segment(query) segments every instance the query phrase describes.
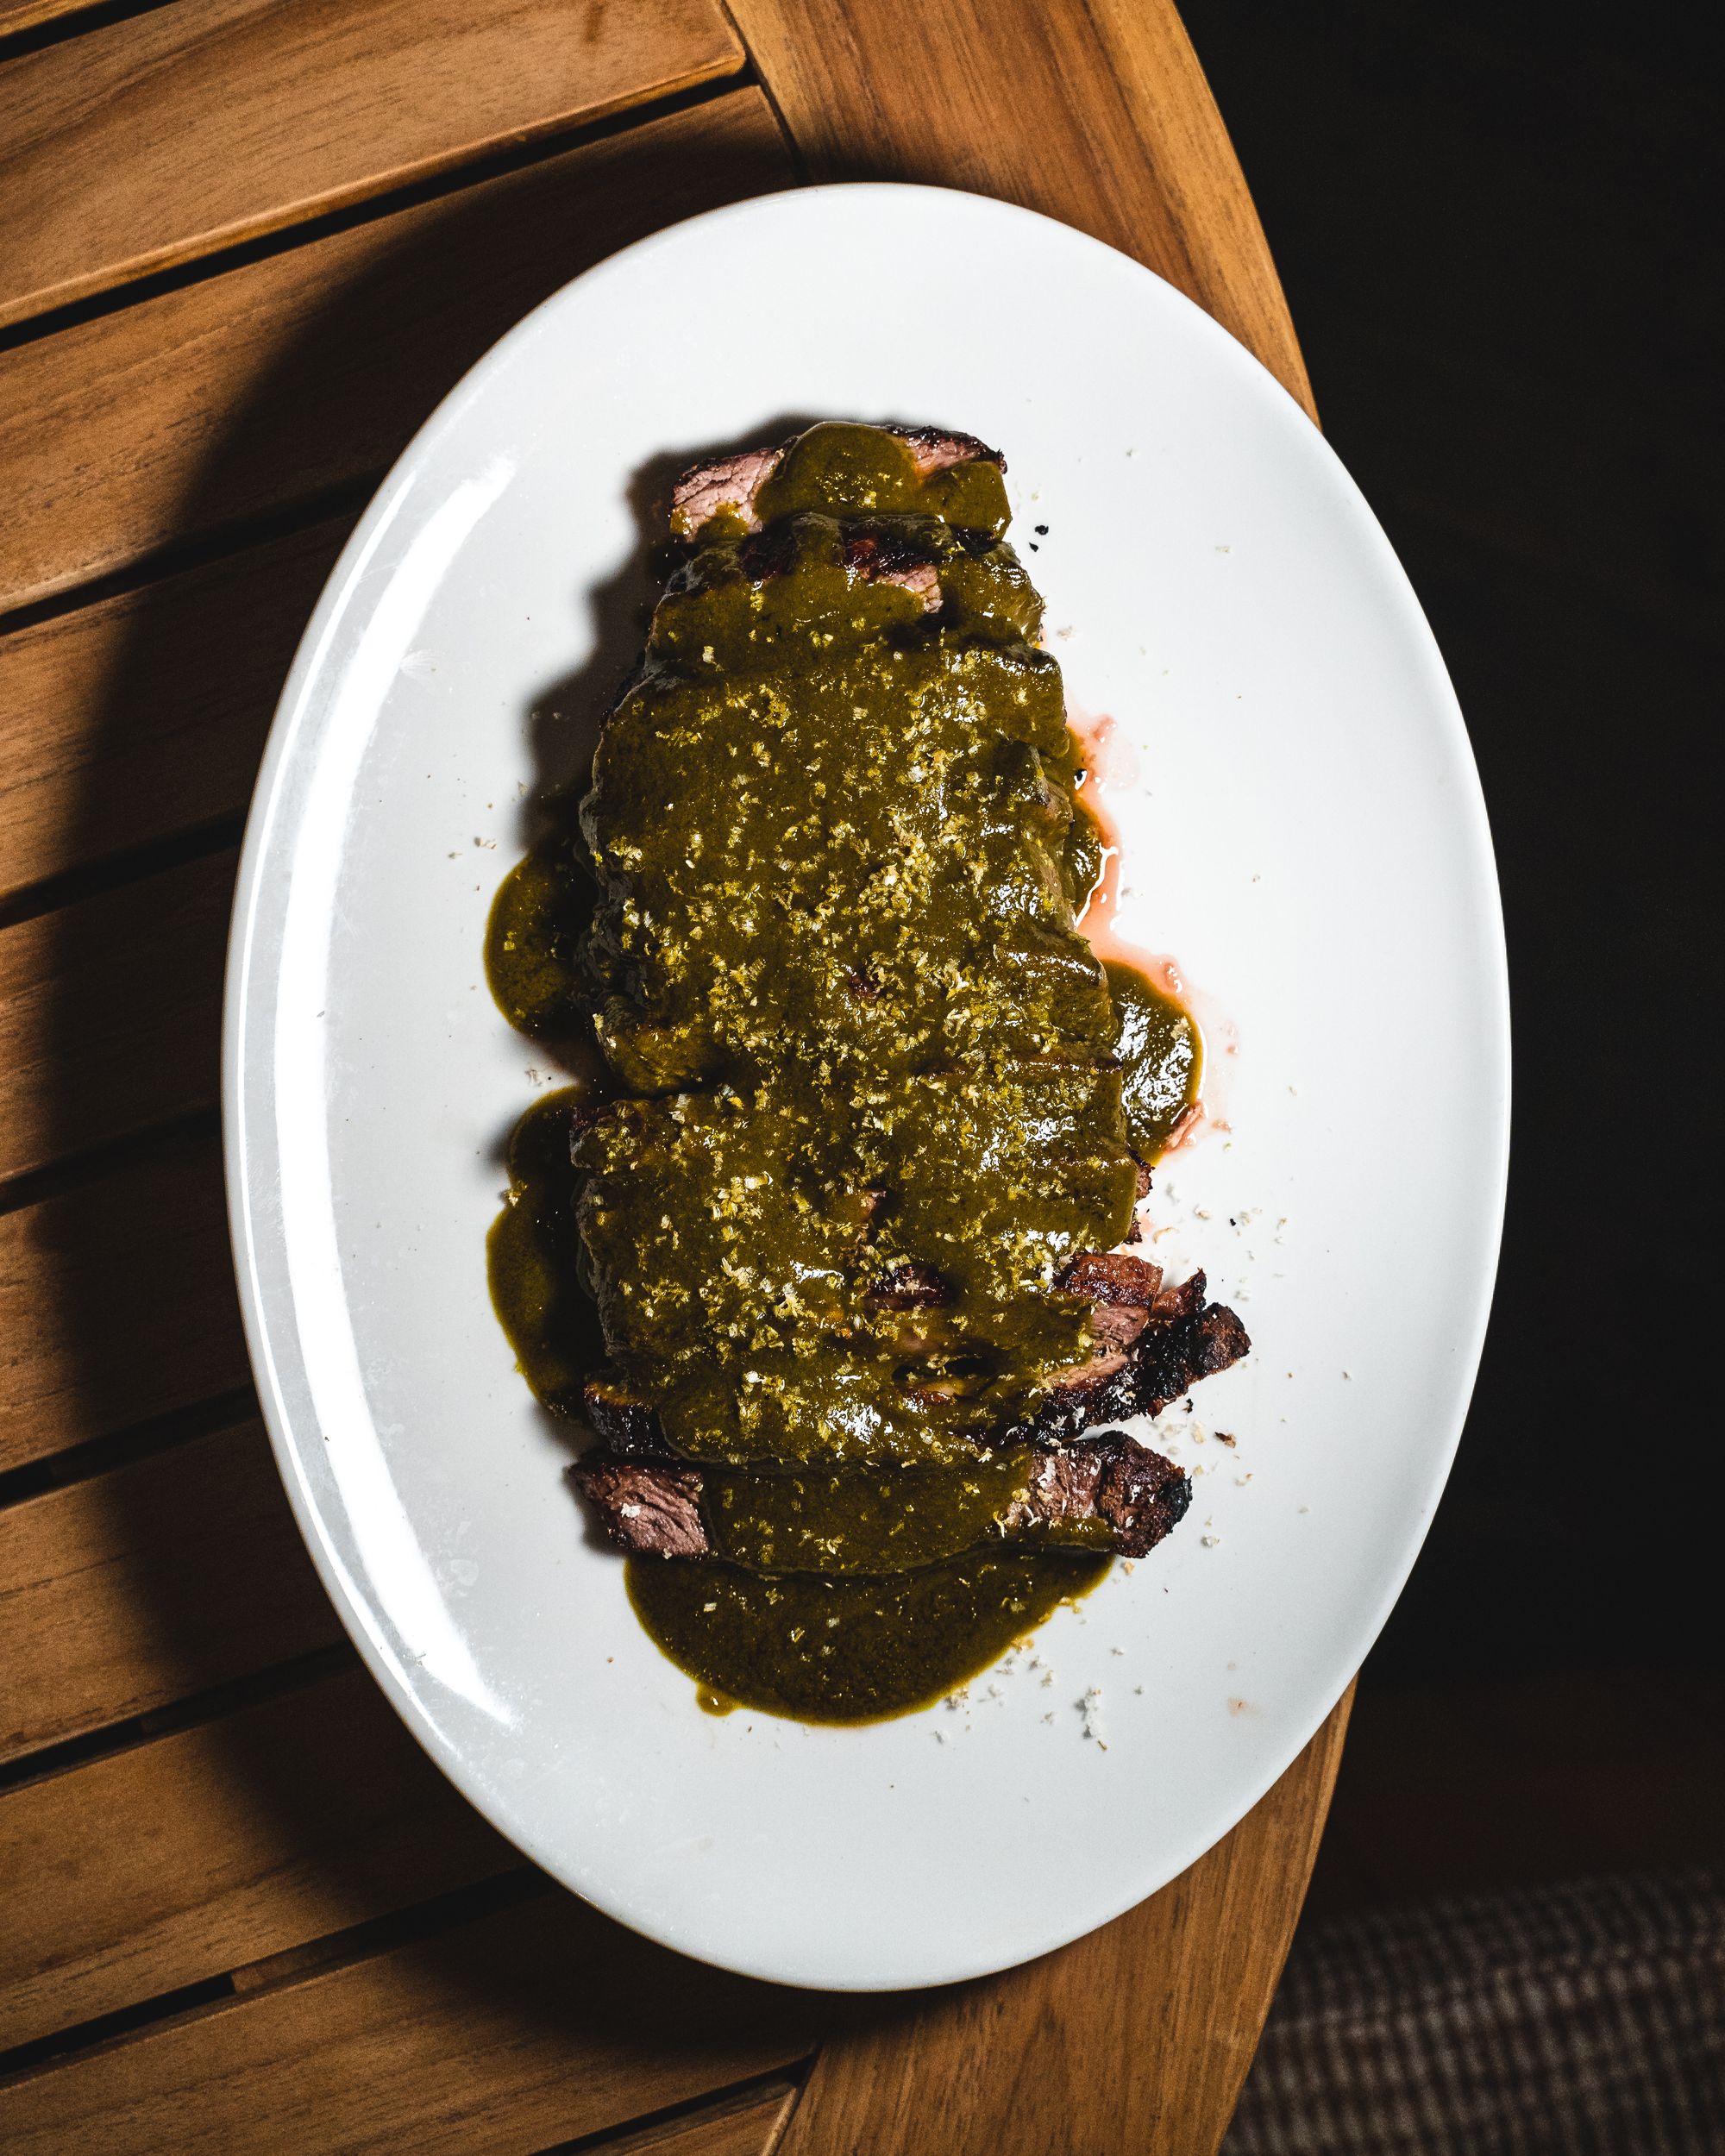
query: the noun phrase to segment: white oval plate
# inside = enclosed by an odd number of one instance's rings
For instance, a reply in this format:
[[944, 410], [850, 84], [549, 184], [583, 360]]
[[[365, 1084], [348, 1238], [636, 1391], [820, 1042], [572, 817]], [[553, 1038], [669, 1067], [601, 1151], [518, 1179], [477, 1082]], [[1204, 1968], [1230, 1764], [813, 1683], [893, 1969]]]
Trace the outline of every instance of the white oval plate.
[[[248, 828], [232, 938], [226, 1026], [226, 1137], [234, 1234], [251, 1351], [282, 1476], [323, 1581], [375, 1677], [419, 1739], [473, 1802], [545, 1869], [625, 1924], [713, 1963], [797, 1984], [873, 1989], [963, 1979], [1055, 1948], [1150, 1895], [1222, 1836], [1283, 1771], [1345, 1689], [1407, 1576], [1446, 1476], [1482, 1341], [1498, 1236], [1507, 1144], [1504, 951], [1487, 827], [1463, 724], [1422, 615], [1373, 517], [1319, 434], [1266, 372], [1195, 305], [1129, 259], [1049, 220], [956, 191], [861, 185], [791, 192], [695, 218], [595, 267], [522, 322], [453, 392], [398, 461], [346, 548], [304, 638], [277, 716]], [[1159, 1176], [1157, 1257], [1203, 1263], [1251, 1326], [1258, 1352], [1199, 1393], [1195, 1424], [1236, 1435], [1233, 1451], [1187, 1428], [1169, 1446], [1201, 1474], [1191, 1516], [1166, 1546], [1044, 1627], [1039, 1664], [978, 1682], [970, 1702], [864, 1728], [810, 1727], [746, 1711], [714, 1720], [636, 1623], [618, 1558], [593, 1545], [564, 1482], [568, 1438], [529, 1397], [488, 1306], [484, 1256], [508, 1129], [549, 1074], [492, 1006], [480, 962], [488, 903], [520, 847], [525, 793], [603, 707], [635, 642], [657, 475], [711, 445], [772, 437], [813, 415], [940, 422], [1005, 449], [1019, 544], [1041, 587], [1075, 710], [1116, 721], [1109, 804], [1124, 828], [1123, 931], [1180, 962], [1239, 1035], [1222, 1055], [1226, 1118]]]

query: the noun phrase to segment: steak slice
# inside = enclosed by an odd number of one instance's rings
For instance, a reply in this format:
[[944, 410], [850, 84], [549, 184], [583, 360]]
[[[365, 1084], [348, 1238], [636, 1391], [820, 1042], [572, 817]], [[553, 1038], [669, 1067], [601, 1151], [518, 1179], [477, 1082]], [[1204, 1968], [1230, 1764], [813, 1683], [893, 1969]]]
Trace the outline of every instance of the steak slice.
[[1145, 1556], [1187, 1514], [1192, 1495], [1190, 1478], [1165, 1457], [1118, 1431], [1110, 1431], [1039, 1453], [1033, 1467], [1024, 1518], [1044, 1525], [1100, 1519], [1112, 1529], [1113, 1553], [1132, 1557]]
[[735, 511], [748, 530], [760, 530], [760, 520], [753, 510], [756, 496], [776, 467], [784, 452], [784, 445], [749, 450], [736, 454], [704, 461], [687, 469], [674, 485], [670, 523], [673, 532], [680, 536], [692, 536], [724, 510]]
[[882, 535], [852, 532], [844, 541], [844, 562], [852, 573], [874, 582], [894, 584], [916, 593], [922, 599], [925, 612], [938, 611], [942, 603], [938, 567], [933, 561], [917, 558], [908, 548], [894, 545]]
[[620, 1455], [632, 1458], [662, 1459], [669, 1457], [656, 1411], [650, 1403], [633, 1394], [615, 1371], [602, 1370], [588, 1380], [583, 1389], [583, 1402], [587, 1420], [596, 1433]]
[[[746, 531], [762, 528], [755, 505], [757, 494], [778, 467], [790, 442], [701, 461], [687, 468], [674, 484], [670, 523], [674, 536], [691, 538], [723, 511], [734, 511]], [[1006, 467], [1003, 457], [973, 436], [950, 429], [888, 425], [881, 430], [900, 437], [910, 449], [919, 477], [925, 478], [962, 463], [982, 461]]]
[[1067, 1266], [1059, 1282], [1063, 1290], [1090, 1300], [1094, 1306], [1140, 1309], [1148, 1315], [1162, 1292], [1164, 1276], [1162, 1266], [1138, 1257], [1125, 1250], [1080, 1252]]
[[[925, 549], [893, 529], [847, 523], [841, 528], [844, 566], [853, 577], [867, 582], [896, 585], [920, 597], [925, 612], [938, 611], [941, 605], [939, 563]], [[737, 564], [753, 583], [764, 587], [785, 572], [789, 554], [781, 526], [749, 536], [738, 551]], [[667, 597], [674, 597], [681, 588], [680, 571], [667, 585]]]
[[[1123, 1252], [1086, 1252], [1071, 1261], [1064, 1281], [1094, 1297], [1091, 1326], [1097, 1344], [1089, 1360], [1055, 1374], [1042, 1398], [1019, 1422], [995, 1434], [994, 1442], [1061, 1446], [1103, 1422], [1159, 1413], [1203, 1379], [1220, 1373], [1250, 1352], [1251, 1340], [1239, 1316], [1226, 1306], [1206, 1302], [1207, 1280], [1201, 1269], [1175, 1288], [1163, 1286], [1161, 1269]], [[655, 1409], [631, 1394], [613, 1372], [601, 1372], [589, 1381], [583, 1394], [587, 1420], [613, 1453], [633, 1459], [665, 1459], [669, 1456]]]
[[1220, 1373], [1250, 1351], [1251, 1342], [1239, 1316], [1226, 1306], [1205, 1302], [1207, 1279], [1201, 1269], [1177, 1288], [1159, 1290], [1134, 1341], [1124, 1352], [1099, 1340], [1098, 1351], [1088, 1363], [1058, 1376], [1018, 1433], [1036, 1443], [1053, 1445], [1104, 1420], [1157, 1414], [1206, 1377]]
[[[1003, 1514], [991, 1523], [993, 1532], [1007, 1542], [1047, 1540], [1135, 1557], [1145, 1556], [1182, 1519], [1191, 1502], [1190, 1480], [1173, 1463], [1120, 1432], [1108, 1432], [1034, 1455], [1023, 1483]], [[631, 1554], [687, 1560], [715, 1555], [702, 1501], [712, 1470], [595, 1451], [576, 1463], [570, 1475], [613, 1544]], [[1107, 1539], [1060, 1532], [1099, 1524], [1108, 1531]], [[920, 1471], [904, 1470], [907, 1491]]]
[[1125, 1369], [1132, 1348], [1161, 1302], [1164, 1316], [1171, 1319], [1184, 1314], [1179, 1291], [1164, 1292], [1163, 1268], [1124, 1251], [1082, 1251], [1068, 1265], [1059, 1283], [1065, 1291], [1082, 1297], [1092, 1303], [1090, 1327], [1095, 1344], [1089, 1359], [1056, 1374], [1050, 1382], [1057, 1391], [1080, 1383], [1094, 1387]]
[[570, 1468], [571, 1478], [594, 1509], [612, 1541], [624, 1551], [672, 1558], [699, 1558], [711, 1554], [700, 1504], [704, 1479], [701, 1469], [640, 1461], [616, 1455], [589, 1453]]

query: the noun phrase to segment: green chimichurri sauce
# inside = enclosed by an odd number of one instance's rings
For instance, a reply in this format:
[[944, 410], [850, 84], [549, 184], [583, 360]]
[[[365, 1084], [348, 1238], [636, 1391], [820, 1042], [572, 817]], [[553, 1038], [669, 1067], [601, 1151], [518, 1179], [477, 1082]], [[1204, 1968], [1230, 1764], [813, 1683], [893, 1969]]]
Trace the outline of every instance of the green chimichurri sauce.
[[[999, 1526], [1028, 1462], [994, 1441], [1089, 1344], [1088, 1306], [1058, 1288], [1067, 1259], [1128, 1232], [1138, 1161], [1153, 1160], [1197, 1090], [1201, 1046], [1190, 1018], [1128, 967], [1101, 964], [1074, 925], [1101, 860], [1097, 830], [1074, 793], [1082, 752], [1066, 724], [1059, 668], [1037, 642], [1042, 605], [1009, 547], [1000, 467], [981, 460], [920, 479], [906, 444], [878, 429], [825, 425], [794, 444], [758, 498], [761, 533], [724, 516], [698, 534], [655, 613], [643, 666], [606, 723], [580, 814], [510, 874], [493, 907], [486, 953], [492, 993], [514, 1025], [553, 1048], [596, 1041], [612, 1104], [594, 1117], [592, 1086], [541, 1100], [511, 1148], [511, 1199], [488, 1245], [493, 1298], [528, 1382], [555, 1411], [579, 1415], [582, 1380], [608, 1357], [609, 1381], [651, 1414], [671, 1451], [705, 1463], [709, 1561], [630, 1560], [630, 1595], [653, 1638], [716, 1696], [816, 1720], [875, 1719], [945, 1693], [1107, 1570], [1081, 1547], [1003, 1545]], [[938, 1299], [908, 1303], [892, 1288], [906, 1277], [934, 1282]]]
[[1180, 1005], [1135, 968], [1118, 960], [1107, 962], [1105, 968], [1116, 1019], [1114, 1051], [1122, 1070], [1122, 1106], [1129, 1142], [1142, 1159], [1151, 1164], [1159, 1158], [1176, 1127], [1198, 1098], [1202, 1069], [1201, 1039], [1193, 1018]]
[[743, 1570], [722, 1564], [682, 1564], [633, 1557], [627, 1566], [630, 1597], [644, 1626], [674, 1661], [699, 1679], [713, 1699], [812, 1721], [855, 1722], [889, 1718], [935, 1702], [993, 1663], [1014, 1642], [1042, 1624], [1059, 1603], [1088, 1592], [1108, 1570], [1108, 1558], [996, 1549], [937, 1566], [873, 1579], [796, 1577]]
[[[898, 1574], [945, 1562], [1000, 1539], [1004, 1524], [1028, 1495], [1035, 1454], [1028, 1445], [1007, 1445], [960, 1466], [906, 1470], [853, 1468], [771, 1474], [711, 1472], [706, 1476], [702, 1507], [710, 1545], [716, 1556], [752, 1570], [790, 1574]], [[1082, 1519], [1037, 1529], [1045, 1544], [1076, 1552], [1108, 1549], [1110, 1531], [1100, 1521]]]
[[556, 1046], [592, 1044], [591, 999], [576, 960], [580, 943], [592, 921], [595, 889], [573, 841], [559, 837], [534, 849], [507, 874], [495, 896], [488, 924], [486, 954], [488, 982], [494, 999], [511, 1024], [530, 1038]]
[[579, 1416], [584, 1380], [604, 1358], [605, 1348], [596, 1309], [581, 1281], [583, 1269], [574, 1206], [578, 1179], [570, 1156], [573, 1119], [586, 1096], [586, 1088], [570, 1086], [541, 1100], [523, 1117], [511, 1137], [509, 1152], [510, 1196], [487, 1236], [487, 1270], [494, 1308], [531, 1390], [548, 1407], [559, 1413]]

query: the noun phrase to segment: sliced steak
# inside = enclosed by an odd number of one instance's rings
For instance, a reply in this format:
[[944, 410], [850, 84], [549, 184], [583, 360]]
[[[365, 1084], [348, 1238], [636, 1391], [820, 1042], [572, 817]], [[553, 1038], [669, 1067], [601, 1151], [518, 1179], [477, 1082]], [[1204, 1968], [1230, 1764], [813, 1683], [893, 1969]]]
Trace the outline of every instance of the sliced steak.
[[1119, 1250], [1110, 1252], [1084, 1251], [1071, 1259], [1059, 1282], [1064, 1290], [1101, 1305], [1139, 1308], [1148, 1313], [1162, 1289], [1164, 1276], [1162, 1266]]
[[649, 1464], [623, 1457], [589, 1453], [569, 1470], [579, 1489], [594, 1508], [612, 1540], [624, 1550], [668, 1557], [697, 1558], [710, 1553], [700, 1505], [704, 1476], [699, 1469], [662, 1463]]
[[1102, 1382], [1125, 1368], [1134, 1344], [1145, 1329], [1164, 1285], [1163, 1268], [1123, 1251], [1079, 1253], [1067, 1267], [1059, 1283], [1065, 1291], [1091, 1301], [1090, 1328], [1095, 1347], [1088, 1361], [1056, 1373], [1051, 1382], [1057, 1390]]
[[[1095, 1299], [1090, 1320], [1097, 1347], [1089, 1360], [1057, 1373], [1033, 1408], [1016, 1424], [993, 1435], [993, 1443], [1026, 1442], [1051, 1447], [1063, 1445], [1101, 1423], [1160, 1412], [1204, 1379], [1225, 1369], [1250, 1352], [1251, 1340], [1238, 1314], [1225, 1306], [1206, 1302], [1207, 1280], [1201, 1269], [1175, 1288], [1161, 1284], [1161, 1269], [1123, 1253], [1083, 1253], [1067, 1269], [1107, 1266], [1113, 1286], [1123, 1294], [1131, 1278], [1124, 1268], [1138, 1269], [1132, 1292], [1150, 1294], [1149, 1303]], [[600, 1372], [584, 1389], [588, 1423], [614, 1453], [637, 1459], [664, 1459], [668, 1454], [655, 1409], [630, 1395], [613, 1373]]]
[[1016, 1434], [1044, 1445], [1056, 1444], [1103, 1420], [1157, 1413], [1206, 1377], [1217, 1375], [1248, 1353], [1251, 1344], [1243, 1323], [1231, 1308], [1205, 1302], [1206, 1278], [1201, 1270], [1177, 1288], [1158, 1291], [1140, 1332], [1127, 1351], [1101, 1350], [1089, 1363], [1059, 1376]]
[[1101, 1353], [1119, 1355], [1130, 1349], [1148, 1323], [1149, 1311], [1144, 1307], [1100, 1300], [1091, 1311], [1090, 1331]]
[[968, 433], [932, 428], [888, 425], [883, 429], [901, 438], [910, 449], [919, 477], [925, 478], [958, 465], [974, 461], [993, 462], [1004, 473], [1007, 462], [1001, 454]]
[[785, 450], [782, 446], [754, 449], [701, 462], [688, 468], [674, 485], [670, 523], [674, 535], [689, 537], [725, 509], [737, 513], [748, 530], [757, 530], [761, 524], [753, 505], [756, 493], [775, 469]]
[[1032, 1470], [1025, 1519], [1044, 1524], [1096, 1519], [1111, 1527], [1114, 1553], [1132, 1557], [1146, 1555], [1185, 1516], [1192, 1499], [1190, 1478], [1164, 1456], [1114, 1430], [1039, 1453]]
[[1251, 1352], [1251, 1341], [1242, 1322], [1233, 1310], [1223, 1305], [1208, 1305], [1166, 1335], [1157, 1332], [1150, 1337], [1138, 1368], [1138, 1412], [1154, 1416], [1205, 1378], [1220, 1374]]
[[844, 561], [851, 574], [872, 582], [897, 585], [922, 597], [925, 611], [937, 611], [941, 604], [938, 566], [927, 555], [887, 530], [848, 530], [844, 536]]
[[[755, 506], [758, 492], [776, 469], [790, 443], [786, 443], [702, 461], [688, 467], [674, 485], [670, 523], [674, 536], [691, 538], [723, 511], [733, 511], [746, 531], [757, 531], [762, 524]], [[910, 449], [919, 477], [924, 478], [960, 464], [978, 461], [994, 462], [1005, 470], [1005, 461], [998, 453], [969, 435], [947, 429], [888, 426], [881, 430], [897, 436]]]
[[601, 1371], [586, 1382], [582, 1393], [586, 1420], [597, 1434], [620, 1455], [634, 1458], [665, 1458], [668, 1451], [656, 1410], [650, 1403], [632, 1394], [614, 1371]]
[[[1120, 1432], [1108, 1432], [1035, 1455], [1021, 1487], [991, 1530], [1010, 1543], [1062, 1539], [1060, 1531], [1100, 1523], [1110, 1531], [1106, 1545], [1076, 1533], [1069, 1538], [1074, 1547], [1106, 1547], [1124, 1557], [1145, 1556], [1185, 1514], [1192, 1498], [1189, 1478], [1172, 1463]], [[602, 1451], [588, 1454], [571, 1469], [572, 1478], [614, 1545], [632, 1554], [693, 1560], [714, 1554], [701, 1502], [707, 1473], [696, 1467], [647, 1462]], [[908, 1495], [919, 1471], [905, 1470]]]

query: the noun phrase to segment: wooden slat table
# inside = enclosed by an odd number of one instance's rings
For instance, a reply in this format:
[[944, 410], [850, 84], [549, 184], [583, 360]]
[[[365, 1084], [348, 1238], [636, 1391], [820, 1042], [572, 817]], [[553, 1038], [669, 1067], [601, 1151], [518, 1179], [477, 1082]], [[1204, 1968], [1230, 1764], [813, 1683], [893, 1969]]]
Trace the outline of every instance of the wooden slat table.
[[359, 1667], [298, 1543], [255, 1413], [233, 1300], [215, 1129], [219, 973], [237, 836], [274, 694], [317, 586], [377, 479], [442, 390], [530, 305], [616, 248], [689, 212], [814, 178], [895, 175], [988, 191], [1051, 212], [1138, 256], [1208, 308], [1310, 406], [1297, 346], [1244, 184], [1183, 32], [1166, 0], [0, 0], [0, 2145], [16, 2156], [198, 2156], [651, 2149], [676, 2156], [1147, 2152], [1204, 2156], [1220, 2138], [1296, 1919], [1339, 1758], [1346, 1703], [1250, 1819], [1177, 1883], [1101, 1934], [1005, 1978], [903, 1999], [831, 2000], [727, 1977], [635, 1940], [541, 1878], [440, 1780]]

